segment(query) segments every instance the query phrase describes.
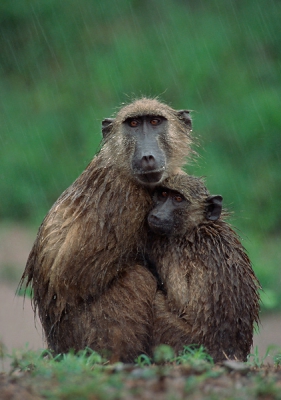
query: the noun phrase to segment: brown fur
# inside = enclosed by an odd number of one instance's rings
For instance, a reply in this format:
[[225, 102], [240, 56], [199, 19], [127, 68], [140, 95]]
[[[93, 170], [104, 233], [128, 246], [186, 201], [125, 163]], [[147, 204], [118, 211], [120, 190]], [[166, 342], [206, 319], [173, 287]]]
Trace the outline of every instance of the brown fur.
[[215, 361], [221, 361], [227, 358], [232, 358], [245, 361], [252, 345], [254, 323], [258, 323], [259, 305], [259, 284], [251, 266], [250, 261], [237, 235], [226, 221], [221, 218], [216, 221], [207, 220], [205, 216], [205, 203], [209, 194], [202, 181], [197, 178], [186, 176], [175, 176], [162, 183], [164, 187], [179, 192], [190, 202], [182, 213], [182, 225], [178, 228], [177, 233], [169, 236], [163, 236], [152, 234], [152, 240], [150, 256], [155, 264], [166, 291], [167, 303], [159, 293], [155, 302], [155, 323], [154, 327], [155, 345], [162, 343], [170, 344], [176, 351], [180, 351], [184, 345], [195, 344], [204, 345]]
[[151, 198], [148, 190], [135, 180], [130, 167], [130, 163], [133, 152], [132, 145], [122, 133], [122, 122], [129, 117], [147, 115], [160, 115], [165, 117], [169, 124], [169, 135], [163, 146], [167, 156], [167, 160], [163, 178], [178, 172], [190, 150], [191, 140], [187, 126], [178, 118], [175, 110], [153, 99], [143, 99], [136, 101], [122, 108], [118, 113], [100, 151], [74, 183], [60, 196], [45, 218], [39, 230], [21, 281], [31, 285], [34, 292], [33, 304], [40, 317], [49, 347], [57, 353], [67, 351], [72, 348], [76, 350], [89, 346], [98, 351], [109, 351], [112, 360], [133, 361], [138, 354], [150, 352], [150, 342], [152, 313], [152, 305], [156, 290], [156, 283], [152, 274], [144, 268], [140, 245], [143, 238], [143, 223], [151, 205]]

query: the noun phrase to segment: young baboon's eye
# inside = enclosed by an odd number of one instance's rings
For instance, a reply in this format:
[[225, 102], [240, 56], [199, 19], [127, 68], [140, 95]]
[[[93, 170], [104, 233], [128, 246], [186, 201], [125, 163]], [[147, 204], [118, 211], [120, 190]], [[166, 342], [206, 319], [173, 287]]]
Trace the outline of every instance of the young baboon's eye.
[[162, 197], [166, 197], [164, 198], [168, 197], [168, 192], [166, 191], [162, 191], [161, 193]]
[[174, 198], [175, 201], [178, 202], [182, 202], [183, 201], [183, 197], [180, 195], [175, 195]]
[[157, 126], [156, 125], [160, 124], [161, 121], [160, 118], [154, 118], [150, 120], [151, 125]]
[[132, 127], [137, 127], [139, 125], [139, 121], [135, 119], [129, 121], [129, 125]]

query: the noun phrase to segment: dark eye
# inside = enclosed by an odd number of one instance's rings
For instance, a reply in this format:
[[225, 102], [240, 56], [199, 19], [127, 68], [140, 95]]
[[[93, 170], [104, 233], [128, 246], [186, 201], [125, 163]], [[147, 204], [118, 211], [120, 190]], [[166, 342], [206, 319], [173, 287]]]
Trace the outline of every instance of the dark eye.
[[132, 127], [137, 127], [139, 125], [139, 121], [135, 119], [129, 121], [129, 125]]
[[183, 197], [180, 195], [175, 195], [174, 198], [175, 201], [178, 202], [182, 202], [183, 201]]
[[150, 120], [151, 125], [155, 126], [161, 123], [161, 120], [158, 118], [154, 118]]
[[168, 192], [167, 191], [163, 191], [162, 193], [161, 191], [161, 196], [166, 198], [167, 196], [168, 198]]

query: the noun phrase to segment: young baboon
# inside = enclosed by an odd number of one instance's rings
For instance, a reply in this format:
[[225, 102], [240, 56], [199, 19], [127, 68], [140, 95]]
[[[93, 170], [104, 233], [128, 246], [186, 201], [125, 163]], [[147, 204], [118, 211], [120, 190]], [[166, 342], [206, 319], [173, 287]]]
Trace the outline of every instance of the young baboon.
[[102, 128], [104, 139], [101, 149], [81, 175], [59, 198], [48, 213], [40, 227], [21, 281], [32, 287], [34, 293], [33, 304], [41, 320], [49, 348], [57, 353], [66, 352], [70, 349], [78, 350], [88, 346], [99, 352], [106, 351], [112, 361], [132, 362], [139, 353], [150, 353], [152, 305], [156, 290], [155, 277], [146, 269], [141, 249], [143, 237], [143, 224], [151, 205], [151, 197], [149, 191], [170, 175], [180, 172], [180, 168], [191, 153], [191, 120], [188, 111], [177, 111], [154, 99], [142, 98], [120, 109], [115, 119], [104, 119]]
[[156, 189], [153, 197], [155, 206], [148, 215], [148, 224], [152, 231], [150, 245], [150, 257], [156, 268], [163, 284], [165, 296], [159, 292], [156, 297], [155, 306], [155, 344], [165, 343], [172, 345], [177, 352], [186, 344], [203, 344], [216, 362], [228, 358], [245, 361], [252, 345], [254, 323], [258, 323], [259, 316], [259, 283], [252, 269], [250, 261], [237, 235], [225, 220], [220, 217], [222, 209], [222, 196], [210, 196], [201, 179], [185, 175], [179, 175], [167, 179]]

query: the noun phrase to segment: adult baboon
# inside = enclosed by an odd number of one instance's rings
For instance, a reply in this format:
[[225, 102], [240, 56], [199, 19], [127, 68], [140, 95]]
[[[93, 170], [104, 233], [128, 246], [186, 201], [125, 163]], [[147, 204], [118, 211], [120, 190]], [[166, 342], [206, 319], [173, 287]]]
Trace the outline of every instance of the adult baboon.
[[103, 144], [99, 152], [80, 176], [58, 199], [45, 218], [41, 226], [26, 265], [21, 284], [25, 281], [32, 287], [34, 293], [33, 304], [38, 313], [43, 326], [48, 345], [55, 353], [66, 352], [70, 349], [78, 350], [88, 346], [99, 352], [107, 351], [107, 355], [114, 361], [132, 362], [139, 353], [149, 353], [152, 315], [152, 304], [156, 290], [155, 278], [144, 266], [141, 244], [143, 237], [143, 223], [151, 206], [150, 190], [171, 174], [178, 173], [187, 156], [191, 154], [191, 120], [188, 111], [176, 111], [154, 99], [142, 98], [120, 109], [115, 119], [104, 119], [103, 124]]
[[148, 223], [152, 232], [150, 240], [150, 257], [158, 272], [166, 293], [166, 303], [163, 294], [157, 293], [155, 305], [155, 344], [165, 343], [172, 345], [177, 352], [186, 344], [203, 344], [216, 362], [228, 358], [245, 361], [253, 341], [253, 327], [259, 318], [259, 283], [252, 269], [250, 261], [237, 235], [226, 221], [220, 218], [222, 207], [222, 196], [210, 196], [201, 179], [185, 175], [179, 175], [167, 179], [156, 189], [153, 197], [155, 206], [148, 215]]

